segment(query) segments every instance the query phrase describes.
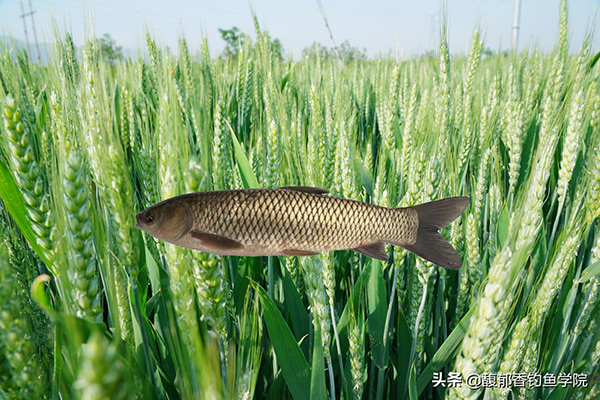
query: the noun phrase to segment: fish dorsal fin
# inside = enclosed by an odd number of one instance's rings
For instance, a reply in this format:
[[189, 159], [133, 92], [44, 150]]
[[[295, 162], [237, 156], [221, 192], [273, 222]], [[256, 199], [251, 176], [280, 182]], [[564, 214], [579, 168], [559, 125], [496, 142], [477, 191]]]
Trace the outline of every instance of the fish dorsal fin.
[[303, 186], [289, 186], [285, 187], [280, 188], [282, 189], [296, 191], [304, 192], [308, 193], [315, 194], [325, 195], [330, 193], [329, 190], [315, 187]]

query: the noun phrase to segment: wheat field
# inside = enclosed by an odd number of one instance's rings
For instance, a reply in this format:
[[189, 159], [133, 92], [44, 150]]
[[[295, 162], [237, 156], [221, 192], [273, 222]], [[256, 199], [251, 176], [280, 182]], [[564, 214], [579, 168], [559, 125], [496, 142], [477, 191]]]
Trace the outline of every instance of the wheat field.
[[[476, 30], [469, 55], [451, 57], [443, 31], [437, 56], [400, 60], [384, 58], [339, 63], [313, 54], [295, 62], [277, 57], [271, 37], [256, 24], [255, 40], [244, 42], [235, 59], [212, 58], [205, 40], [198, 54], [191, 54], [184, 38], [173, 55], [148, 33], [138, 56], [112, 65], [102, 58], [97, 39], [88, 39], [79, 53], [69, 34], [58, 34], [49, 65], [31, 64], [23, 51], [14, 56], [10, 42], [0, 45], [0, 271], [0, 399], [192, 399], [196, 398], [409, 399], [594, 399], [600, 394], [600, 287], [600, 76], [590, 37], [580, 44], [568, 43], [567, 2], [561, 2], [560, 37], [551, 53], [532, 48], [517, 54], [482, 55], [483, 42]], [[468, 195], [471, 203], [463, 215], [442, 232], [463, 257], [460, 271], [443, 270], [399, 248], [387, 247], [390, 261], [385, 263], [346, 250], [309, 257], [226, 257], [197, 252], [158, 241], [135, 228], [135, 213], [174, 195], [197, 191], [295, 185], [323, 187], [335, 195], [395, 208], [452, 196]]]

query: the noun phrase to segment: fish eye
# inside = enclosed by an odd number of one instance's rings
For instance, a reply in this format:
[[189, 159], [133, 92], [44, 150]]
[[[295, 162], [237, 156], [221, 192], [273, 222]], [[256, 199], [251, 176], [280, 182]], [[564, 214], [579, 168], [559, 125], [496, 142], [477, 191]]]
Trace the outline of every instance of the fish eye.
[[149, 224], [153, 223], [155, 219], [153, 214], [151, 213], [149, 213], [145, 218], [145, 222]]

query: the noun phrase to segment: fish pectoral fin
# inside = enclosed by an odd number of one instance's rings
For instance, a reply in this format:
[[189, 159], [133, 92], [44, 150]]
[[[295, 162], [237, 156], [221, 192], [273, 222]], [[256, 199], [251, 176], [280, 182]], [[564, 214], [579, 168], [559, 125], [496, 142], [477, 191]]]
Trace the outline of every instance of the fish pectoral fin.
[[325, 195], [330, 193], [329, 190], [321, 188], [305, 186], [289, 186], [285, 187], [280, 188], [282, 189], [296, 191], [304, 192], [312, 194], [318, 194]]
[[363, 245], [353, 249], [354, 250], [363, 254], [370, 257], [378, 259], [384, 261], [388, 261], [388, 257], [385, 250], [385, 246], [384, 242], [379, 241], [374, 243]]
[[315, 255], [320, 253], [318, 252], [295, 249], [284, 249], [282, 252], [283, 255], [292, 256], [310, 256]]
[[222, 250], [237, 249], [243, 247], [241, 243], [229, 238], [221, 236], [198, 231], [191, 231], [190, 233], [192, 237], [200, 241], [203, 247], [218, 250]]

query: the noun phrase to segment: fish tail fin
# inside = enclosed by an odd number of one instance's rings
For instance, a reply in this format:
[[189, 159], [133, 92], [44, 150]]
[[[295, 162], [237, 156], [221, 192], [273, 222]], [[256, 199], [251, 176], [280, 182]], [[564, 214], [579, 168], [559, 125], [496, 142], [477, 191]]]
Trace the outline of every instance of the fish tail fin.
[[451, 197], [444, 199], [422, 204], [412, 207], [418, 214], [418, 221], [417, 238], [415, 243], [411, 245], [402, 245], [405, 249], [439, 266], [449, 269], [459, 269], [462, 263], [459, 255], [453, 247], [440, 234], [438, 230], [448, 225], [460, 215], [466, 208], [469, 202], [469, 197]]

